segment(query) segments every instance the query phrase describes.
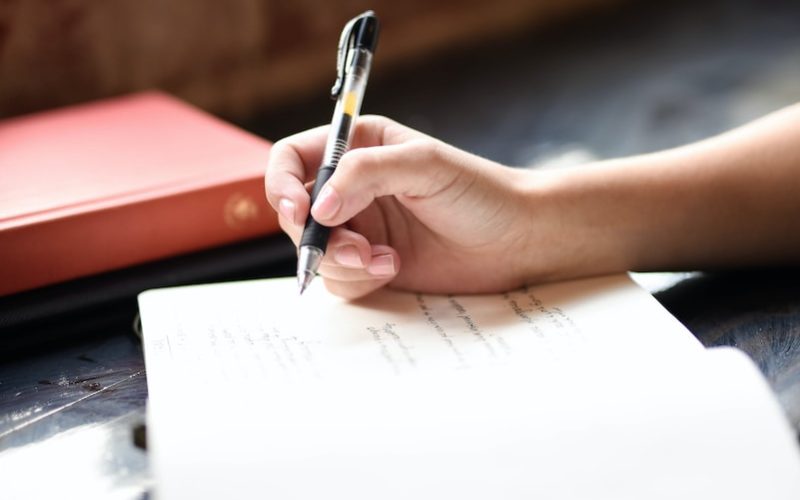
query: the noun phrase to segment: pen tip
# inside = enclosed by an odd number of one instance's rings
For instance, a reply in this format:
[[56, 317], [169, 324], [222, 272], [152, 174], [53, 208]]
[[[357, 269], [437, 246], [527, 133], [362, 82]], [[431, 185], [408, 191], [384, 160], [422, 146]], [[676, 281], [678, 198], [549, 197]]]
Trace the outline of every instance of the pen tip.
[[297, 276], [300, 294], [304, 292], [314, 278], [322, 260], [324, 254], [323, 250], [313, 246], [301, 245], [299, 249], [298, 260]]
[[314, 273], [306, 271], [298, 274], [299, 295], [302, 295], [309, 285], [314, 277]]

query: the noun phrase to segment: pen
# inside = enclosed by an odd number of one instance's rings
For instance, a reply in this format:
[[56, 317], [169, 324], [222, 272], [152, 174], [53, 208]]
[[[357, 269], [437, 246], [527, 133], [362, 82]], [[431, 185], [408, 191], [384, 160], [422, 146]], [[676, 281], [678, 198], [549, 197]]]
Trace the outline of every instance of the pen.
[[[359, 113], [365, 90], [370, 69], [372, 57], [377, 43], [379, 25], [376, 17], [372, 11], [368, 11], [347, 22], [343, 30], [339, 42], [337, 60], [337, 78], [331, 90], [331, 97], [336, 100], [336, 104], [322, 161], [311, 194], [311, 202], [312, 206], [322, 188], [335, 170], [343, 154], [348, 150], [355, 121]], [[306, 289], [315, 276], [326, 250], [330, 228], [319, 224], [309, 213], [304, 229], [299, 247], [297, 272], [300, 294]]]

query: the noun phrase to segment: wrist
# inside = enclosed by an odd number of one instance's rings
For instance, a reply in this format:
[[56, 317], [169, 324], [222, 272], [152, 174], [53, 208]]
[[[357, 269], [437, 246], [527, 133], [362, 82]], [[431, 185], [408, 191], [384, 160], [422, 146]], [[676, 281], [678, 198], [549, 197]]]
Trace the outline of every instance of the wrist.
[[523, 273], [529, 283], [543, 282], [621, 272], [637, 267], [642, 241], [647, 240], [651, 225], [643, 217], [646, 211], [642, 210], [643, 199], [625, 179], [624, 171], [630, 167], [614, 161], [556, 170], [525, 171], [525, 181], [519, 184], [526, 211], [524, 218], [525, 244], [529, 250]]

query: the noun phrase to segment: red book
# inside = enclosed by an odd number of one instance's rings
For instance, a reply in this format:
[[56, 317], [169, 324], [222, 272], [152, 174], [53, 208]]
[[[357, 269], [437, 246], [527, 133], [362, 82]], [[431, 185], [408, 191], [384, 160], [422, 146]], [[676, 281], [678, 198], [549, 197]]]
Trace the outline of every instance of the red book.
[[263, 181], [270, 143], [164, 94], [151, 92], [0, 121], [0, 296], [11, 293], [274, 232], [278, 230], [277, 217], [266, 202]]

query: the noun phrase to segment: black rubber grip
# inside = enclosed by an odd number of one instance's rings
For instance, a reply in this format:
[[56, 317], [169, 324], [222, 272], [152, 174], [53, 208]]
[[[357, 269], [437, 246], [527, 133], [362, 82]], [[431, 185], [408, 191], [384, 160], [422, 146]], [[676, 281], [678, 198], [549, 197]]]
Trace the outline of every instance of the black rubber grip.
[[[305, 246], [307, 245], [317, 247], [324, 251], [326, 250], [330, 228], [317, 223], [309, 213], [305, 226], [301, 240], [300, 245]], [[335, 171], [334, 167], [330, 165], [325, 165], [319, 169], [311, 194], [311, 200], [312, 206], [322, 188]]]

